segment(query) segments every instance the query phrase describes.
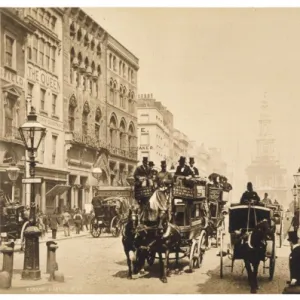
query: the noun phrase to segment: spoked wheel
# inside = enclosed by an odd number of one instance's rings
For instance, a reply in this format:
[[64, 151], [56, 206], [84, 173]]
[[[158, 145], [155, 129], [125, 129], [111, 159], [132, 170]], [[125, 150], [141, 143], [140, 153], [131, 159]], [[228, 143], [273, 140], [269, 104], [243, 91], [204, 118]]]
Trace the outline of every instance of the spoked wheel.
[[110, 231], [114, 237], [119, 237], [119, 236], [121, 232], [121, 225], [119, 216], [115, 216], [112, 220], [110, 226]]
[[191, 249], [190, 251], [189, 262], [189, 266], [190, 272], [193, 272], [194, 269], [200, 267], [200, 253], [198, 251], [199, 247], [198, 246], [199, 241], [194, 239], [192, 243]]
[[155, 261], [155, 257], [156, 253], [152, 251], [151, 251], [147, 257], [146, 260], [147, 258], [147, 262], [149, 266], [152, 266], [153, 265]]
[[97, 219], [93, 218], [91, 221], [90, 226], [90, 230], [91, 234], [94, 238], [98, 238], [101, 234], [102, 228], [98, 226]]
[[223, 278], [223, 266], [224, 268], [223, 261], [223, 230], [221, 229], [218, 230], [219, 234], [219, 241], [220, 245], [219, 243], [220, 259], [220, 278]]
[[206, 239], [207, 239], [206, 235], [206, 231], [204, 229], [201, 233], [199, 238], [198, 239], [198, 245], [199, 261], [199, 267], [201, 267], [203, 260], [206, 249]]
[[269, 280], [273, 280], [275, 269], [276, 258], [276, 254], [275, 251], [276, 253], [275, 239], [274, 239], [272, 247], [272, 254], [270, 258], [269, 259]]

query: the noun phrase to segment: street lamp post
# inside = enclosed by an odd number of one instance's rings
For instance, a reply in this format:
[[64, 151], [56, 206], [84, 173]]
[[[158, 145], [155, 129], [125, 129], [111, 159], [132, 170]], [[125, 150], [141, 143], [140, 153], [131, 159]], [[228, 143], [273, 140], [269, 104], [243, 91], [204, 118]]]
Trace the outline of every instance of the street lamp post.
[[12, 182], [12, 197], [11, 201], [14, 202], [15, 191], [15, 187], [16, 181], [18, 178], [20, 170], [13, 162], [10, 167], [6, 170], [9, 178]]
[[[297, 204], [297, 208], [294, 213], [294, 226], [296, 232], [299, 228], [300, 220], [300, 215], [299, 211], [300, 207], [300, 199], [299, 195], [300, 183], [300, 167], [295, 175], [294, 173], [294, 177], [296, 188], [297, 193], [295, 193], [298, 198]], [[296, 204], [296, 201], [295, 202]]]
[[31, 110], [27, 117], [27, 122], [24, 123], [19, 129], [20, 134], [26, 149], [28, 151], [30, 171], [30, 177], [32, 178], [31, 185], [30, 214], [29, 221], [29, 225], [26, 229], [24, 233], [25, 239], [25, 246], [24, 263], [22, 275], [22, 279], [30, 279], [37, 280], [41, 278], [41, 272], [39, 266], [39, 236], [42, 234], [36, 225], [36, 211], [34, 178], [35, 176], [35, 169], [36, 163], [35, 159], [36, 153], [40, 144], [42, 140], [46, 134], [46, 128], [41, 124], [37, 120], [37, 116], [34, 107], [31, 107]]
[[294, 199], [294, 214], [296, 212], [296, 208], [297, 198], [297, 187], [295, 183], [292, 189], [291, 189]]
[[97, 180], [98, 184], [99, 185], [102, 174], [102, 169], [98, 167], [94, 168], [92, 170], [92, 176]]

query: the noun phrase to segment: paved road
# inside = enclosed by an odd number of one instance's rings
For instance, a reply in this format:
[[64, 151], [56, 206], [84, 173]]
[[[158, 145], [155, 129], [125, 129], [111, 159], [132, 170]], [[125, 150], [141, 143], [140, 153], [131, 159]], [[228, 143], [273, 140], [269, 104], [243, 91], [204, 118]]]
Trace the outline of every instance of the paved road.
[[[57, 259], [59, 266], [59, 270], [63, 272], [66, 279], [66, 283], [59, 283], [43, 285], [36, 288], [15, 288], [10, 290], [10, 293], [86, 293], [100, 293], [109, 294], [116, 293], [133, 294], [138, 293], [149, 294], [160, 293], [165, 294], [172, 293], [176, 294], [195, 293], [211, 294], [226, 293], [231, 293], [235, 294], [244, 293], [249, 293], [249, 288], [247, 284], [245, 272], [241, 274], [242, 266], [238, 261], [232, 274], [227, 269], [223, 280], [219, 278], [219, 259], [216, 255], [216, 249], [214, 248], [206, 252], [204, 260], [203, 266], [192, 274], [184, 272], [179, 275], [171, 275], [167, 284], [163, 284], [158, 278], [158, 266], [156, 263], [144, 277], [131, 280], [127, 280], [127, 267], [125, 257], [122, 246], [121, 239], [108, 236], [102, 236], [97, 239], [87, 236], [80, 238], [60, 241], [58, 242]], [[267, 294], [281, 293], [285, 285], [285, 281], [288, 280], [288, 261], [289, 247], [285, 246], [278, 251], [278, 256], [274, 280], [269, 282], [267, 275], [261, 274], [260, 279], [261, 289], [259, 293]], [[16, 253], [14, 267], [15, 273], [13, 285], [17, 286], [20, 281], [20, 274], [23, 264], [23, 254]], [[45, 279], [46, 251], [46, 246], [41, 244], [40, 252], [41, 262], [41, 269]], [[183, 260], [183, 265], [187, 265], [187, 260]]]

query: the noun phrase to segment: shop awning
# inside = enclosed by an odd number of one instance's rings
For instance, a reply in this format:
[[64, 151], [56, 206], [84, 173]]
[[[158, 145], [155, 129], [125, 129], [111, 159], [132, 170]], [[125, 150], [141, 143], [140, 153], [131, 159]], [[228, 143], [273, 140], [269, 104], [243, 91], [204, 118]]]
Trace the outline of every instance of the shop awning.
[[46, 193], [46, 197], [54, 197], [58, 195], [59, 196], [63, 194], [64, 192], [70, 189], [70, 186], [68, 185], [59, 184], [57, 185], [56, 185], [50, 190]]

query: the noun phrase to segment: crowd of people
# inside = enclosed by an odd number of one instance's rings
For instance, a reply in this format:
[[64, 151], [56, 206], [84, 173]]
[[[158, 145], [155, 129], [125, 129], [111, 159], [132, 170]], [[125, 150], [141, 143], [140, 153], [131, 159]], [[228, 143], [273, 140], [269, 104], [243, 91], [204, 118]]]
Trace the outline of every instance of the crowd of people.
[[51, 230], [52, 234], [52, 239], [56, 239], [58, 230], [61, 225], [64, 231], [64, 236], [67, 237], [71, 235], [71, 232], [75, 230], [75, 233], [78, 234], [84, 230], [88, 231], [90, 222], [93, 216], [92, 213], [87, 213], [86, 210], [81, 211], [79, 208], [74, 207], [73, 209], [64, 208], [62, 213], [60, 213], [58, 208], [55, 209], [52, 214], [45, 214], [41, 211], [37, 212], [37, 224], [41, 231], [43, 236]]

